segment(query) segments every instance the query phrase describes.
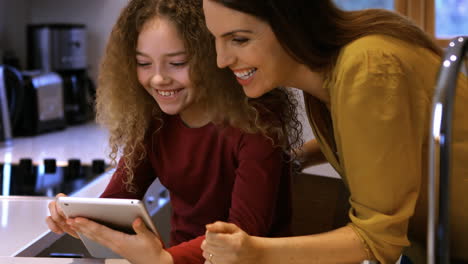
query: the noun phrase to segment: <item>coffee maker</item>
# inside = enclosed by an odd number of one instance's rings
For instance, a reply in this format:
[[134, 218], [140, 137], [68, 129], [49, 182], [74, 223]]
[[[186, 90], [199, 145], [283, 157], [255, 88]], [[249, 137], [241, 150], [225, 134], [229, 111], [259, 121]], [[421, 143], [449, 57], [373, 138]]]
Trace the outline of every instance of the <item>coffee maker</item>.
[[86, 28], [84, 24], [71, 24], [56, 23], [52, 24], [34, 24], [28, 25], [27, 30], [28, 70], [39, 69], [46, 72], [55, 72], [59, 74], [63, 81], [64, 108], [67, 124], [71, 125], [86, 122], [94, 117], [93, 107], [94, 103], [95, 87], [87, 72], [87, 62], [86, 49], [87, 45], [86, 36]]

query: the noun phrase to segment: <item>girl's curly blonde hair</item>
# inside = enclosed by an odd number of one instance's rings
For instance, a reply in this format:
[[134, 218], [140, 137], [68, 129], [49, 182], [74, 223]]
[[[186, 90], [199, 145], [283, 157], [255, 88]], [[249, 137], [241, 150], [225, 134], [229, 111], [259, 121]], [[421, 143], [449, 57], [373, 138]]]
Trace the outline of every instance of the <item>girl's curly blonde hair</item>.
[[121, 13], [112, 30], [101, 65], [96, 96], [96, 121], [108, 129], [110, 133], [109, 143], [111, 150], [109, 156], [115, 166], [117, 157], [121, 155], [124, 160], [127, 177], [126, 185], [128, 190], [136, 190], [132, 183], [134, 176], [133, 170], [147, 155], [143, 139], [154, 132], [150, 127], [157, 119], [162, 126], [163, 113], [156, 102], [138, 82], [136, 67], [136, 46], [139, 33], [147, 21], [157, 18], [166, 19], [174, 24], [185, 46], [188, 56], [190, 78], [197, 91], [197, 99], [216, 113], [213, 122], [220, 125], [230, 125], [239, 128], [248, 133], [262, 133], [286, 151], [290, 151], [301, 144], [301, 124], [298, 120], [296, 109], [297, 101], [291, 92], [286, 89], [275, 89], [259, 98], [248, 99], [235, 79], [233, 74], [226, 69], [218, 69], [216, 63], [216, 53], [214, 40], [205, 25], [201, 0], [131, 0]]

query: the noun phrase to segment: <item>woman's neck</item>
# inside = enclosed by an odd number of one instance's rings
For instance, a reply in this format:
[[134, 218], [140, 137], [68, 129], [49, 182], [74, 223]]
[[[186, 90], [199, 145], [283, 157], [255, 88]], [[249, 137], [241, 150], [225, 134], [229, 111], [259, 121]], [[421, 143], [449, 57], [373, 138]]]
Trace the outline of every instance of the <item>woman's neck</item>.
[[311, 71], [307, 66], [303, 64], [299, 64], [297, 68], [291, 78], [290, 77], [291, 82], [287, 86], [293, 87], [301, 90], [315, 97], [327, 105], [328, 105], [330, 101], [330, 97], [329, 92], [324, 86], [323, 88], [324, 81], [324, 77], [322, 73]]

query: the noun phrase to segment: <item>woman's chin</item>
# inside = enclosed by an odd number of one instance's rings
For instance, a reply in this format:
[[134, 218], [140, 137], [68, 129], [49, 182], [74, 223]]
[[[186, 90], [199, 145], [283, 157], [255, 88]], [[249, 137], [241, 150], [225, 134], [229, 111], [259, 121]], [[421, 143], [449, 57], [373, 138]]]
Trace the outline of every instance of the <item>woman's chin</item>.
[[253, 87], [250, 88], [243, 86], [243, 90], [247, 97], [252, 98], [257, 98], [262, 96], [270, 90], [262, 89], [258, 89], [258, 86], [257, 89]]

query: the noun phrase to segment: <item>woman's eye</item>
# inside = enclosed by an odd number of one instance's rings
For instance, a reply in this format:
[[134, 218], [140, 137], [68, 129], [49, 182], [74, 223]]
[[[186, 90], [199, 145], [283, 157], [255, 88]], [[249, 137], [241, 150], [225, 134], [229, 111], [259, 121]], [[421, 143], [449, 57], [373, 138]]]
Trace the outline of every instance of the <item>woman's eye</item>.
[[241, 44], [245, 43], [249, 40], [248, 38], [240, 37], [234, 37], [233, 39], [232, 37], [232, 42], [236, 43], [237, 44]]

